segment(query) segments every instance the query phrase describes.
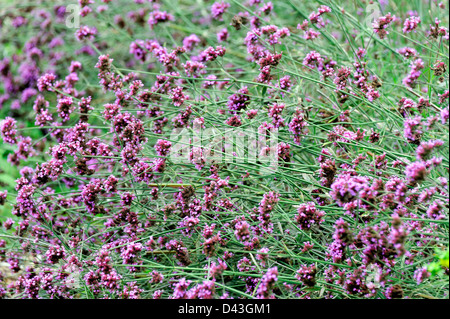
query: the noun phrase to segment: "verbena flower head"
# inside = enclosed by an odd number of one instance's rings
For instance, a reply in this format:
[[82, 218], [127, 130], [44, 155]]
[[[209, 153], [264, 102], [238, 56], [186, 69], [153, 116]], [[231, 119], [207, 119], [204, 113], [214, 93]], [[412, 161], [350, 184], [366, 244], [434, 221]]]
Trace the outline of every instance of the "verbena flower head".
[[396, 18], [394, 14], [394, 16], [389, 13], [388, 14], [377, 19], [372, 25], [374, 32], [378, 34], [378, 36], [382, 39], [384, 39], [389, 32], [386, 30], [390, 25]]
[[16, 122], [13, 118], [9, 117], [6, 117], [5, 119], [0, 122], [0, 129], [3, 140], [7, 143], [12, 144], [16, 144], [17, 142], [17, 129]]
[[211, 7], [211, 14], [214, 19], [221, 20], [223, 15], [227, 10], [230, 6], [230, 4], [226, 2], [222, 1], [220, 2], [215, 2]]
[[409, 33], [416, 30], [415, 29], [419, 26], [418, 25], [421, 21], [420, 17], [414, 16], [407, 18], [404, 23], [403, 32], [404, 33]]
[[299, 225], [300, 229], [304, 230], [308, 230], [313, 227], [320, 225], [323, 221], [322, 219], [325, 214], [325, 212], [317, 210], [313, 201], [308, 203], [300, 205], [297, 211], [298, 214], [295, 218], [296, 223]]
[[170, 21], [174, 21], [174, 16], [168, 12], [155, 10], [151, 12], [147, 21], [151, 29], [153, 29], [157, 24], [166, 22]]
[[339, 8], [339, 2], [301, 7], [303, 16], [284, 14], [288, 8], [279, 1], [249, 0], [245, 2], [184, 0], [179, 2], [134, 0], [121, 9], [118, 1], [77, 0], [79, 18], [67, 19], [71, 7], [62, 5], [30, 7], [22, 0], [24, 6], [17, 6], [1, 16], [2, 57], [0, 61], [0, 162], [0, 298], [60, 299], [93, 298], [213, 299], [280, 298], [292, 299], [407, 298], [421, 296], [448, 297], [448, 267], [439, 265], [435, 247], [444, 248], [448, 230], [448, 149], [449, 91], [446, 85], [448, 74], [448, 19], [441, 4], [431, 6], [432, 18], [426, 7], [413, 2], [387, 10], [389, 1], [369, 2], [366, 9], [382, 10], [372, 20], [359, 6]]

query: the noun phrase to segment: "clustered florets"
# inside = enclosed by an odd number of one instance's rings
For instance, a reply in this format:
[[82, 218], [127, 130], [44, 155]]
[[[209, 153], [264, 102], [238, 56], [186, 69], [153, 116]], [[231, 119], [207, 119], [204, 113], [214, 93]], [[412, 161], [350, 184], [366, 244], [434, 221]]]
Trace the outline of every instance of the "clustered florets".
[[[409, 284], [438, 279], [422, 261], [431, 260], [434, 246], [441, 242], [448, 221], [448, 157], [439, 154], [449, 148], [444, 137], [449, 119], [449, 91], [442, 86], [448, 74], [448, 62], [440, 52], [448, 43], [448, 31], [436, 17], [425, 31], [422, 26], [428, 18], [411, 10], [404, 21], [389, 13], [377, 17], [371, 26], [376, 39], [363, 43], [364, 47], [353, 47], [354, 42], [364, 36], [358, 25], [344, 34], [332, 32], [337, 18], [348, 19], [347, 14], [320, 4], [294, 27], [272, 17], [283, 19], [278, 2], [250, 0], [242, 6], [235, 2], [215, 1], [206, 10], [184, 4], [174, 12], [164, 10], [164, 2], [136, 0], [131, 11], [123, 14], [116, 10], [107, 31], [101, 23], [96, 26], [81, 25], [68, 36], [53, 27], [66, 19], [66, 7], [58, 5], [51, 10], [15, 10], [17, 14], [6, 16], [6, 30], [37, 28], [41, 31], [28, 38], [27, 32], [14, 39], [21, 48], [9, 56], [11, 48], [6, 48], [0, 64], [0, 109], [5, 116], [0, 122], [4, 161], [18, 169], [0, 168], [0, 201], [1, 210], [13, 216], [0, 218], [0, 231], [8, 235], [0, 241], [0, 261], [5, 261], [16, 280], [5, 286], [5, 275], [0, 271], [0, 299], [14, 297], [63, 299], [81, 297], [137, 299], [146, 297], [180, 299], [314, 297], [403, 298], [416, 289]], [[98, 16], [107, 19], [114, 2], [107, 0], [94, 8], [94, 0], [78, 0], [80, 18]], [[115, 48], [116, 37], [130, 39], [126, 59]], [[255, 128], [258, 134], [257, 140], [247, 139], [243, 146], [238, 139]], [[146, 29], [149, 39], [135, 38], [141, 27]], [[385, 79], [398, 69], [405, 73], [397, 79]], [[400, 39], [391, 38], [390, 30], [402, 30]], [[427, 42], [418, 46], [417, 37], [427, 36]], [[390, 50], [373, 50], [374, 43]], [[387, 70], [380, 67], [392, 57]], [[424, 54], [431, 44], [434, 54]], [[438, 270], [448, 276], [448, 266]], [[74, 53], [66, 50], [76, 43]]]

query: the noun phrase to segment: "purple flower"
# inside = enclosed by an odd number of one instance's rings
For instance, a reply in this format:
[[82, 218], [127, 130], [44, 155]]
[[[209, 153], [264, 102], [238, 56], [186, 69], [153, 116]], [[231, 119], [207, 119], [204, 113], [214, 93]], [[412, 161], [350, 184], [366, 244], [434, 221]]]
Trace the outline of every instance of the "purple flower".
[[54, 81], [56, 80], [56, 76], [54, 74], [50, 73], [46, 73], [38, 79], [37, 84], [39, 91], [52, 91], [52, 87], [54, 86]]
[[444, 143], [443, 141], [439, 140], [431, 140], [433, 141], [423, 142], [417, 147], [416, 152], [416, 158], [423, 161], [428, 159], [430, 154], [433, 150], [434, 149], [443, 145]]
[[261, 224], [264, 230], [270, 233], [272, 230], [272, 225], [270, 222], [272, 211], [275, 209], [276, 205], [279, 201], [279, 194], [271, 191], [271, 192], [264, 194], [263, 198], [259, 205], [258, 210], [259, 213], [258, 220], [260, 220], [262, 224]]
[[22, 92], [21, 97], [21, 102], [24, 103], [25, 103], [31, 98], [37, 94], [37, 91], [33, 88], [27, 88]]
[[317, 210], [314, 202], [308, 202], [300, 205], [297, 211], [298, 213], [294, 219], [299, 226], [303, 230], [308, 230], [315, 225], [319, 225], [323, 222], [322, 218], [325, 214], [325, 212]]
[[202, 64], [204, 63], [188, 60], [185, 64], [181, 64], [184, 68], [186, 75], [190, 76], [188, 77], [193, 77], [195, 78], [199, 76], [199, 74], [205, 73], [206, 65]]
[[268, 115], [273, 118], [272, 122], [275, 128], [279, 128], [280, 127], [285, 126], [284, 120], [281, 116], [281, 114], [283, 111], [285, 107], [285, 104], [281, 103], [273, 103], [269, 108]]
[[6, 201], [6, 199], [8, 192], [7, 190], [3, 191], [0, 191], [0, 206], [4, 205]]
[[300, 141], [303, 136], [308, 134], [308, 129], [307, 127], [308, 125], [300, 109], [297, 109], [290, 123], [289, 124], [289, 130], [293, 135], [295, 144], [300, 145]]
[[220, 21], [222, 20], [222, 16], [227, 10], [230, 6], [230, 4], [222, 1], [220, 2], [215, 2], [211, 7], [211, 12], [213, 19], [220, 20]]
[[204, 149], [201, 147], [192, 147], [192, 149], [190, 152], [189, 156], [191, 163], [195, 165], [196, 169], [201, 170], [204, 166], [206, 162], [206, 155]]
[[275, 284], [278, 280], [278, 269], [276, 266], [272, 268], [269, 268], [262, 278], [257, 291], [257, 298], [262, 299], [271, 299], [272, 295], [272, 291], [275, 285]]
[[219, 56], [222, 57], [225, 55], [226, 50], [225, 48], [221, 46], [216, 46], [218, 47], [214, 48], [210, 46], [205, 50], [200, 53], [199, 58], [199, 59], [201, 62], [212, 61], [216, 60]]
[[96, 205], [98, 199], [98, 195], [101, 193], [102, 189], [102, 185], [100, 181], [91, 181], [91, 182], [83, 187], [82, 191], [81, 196], [86, 207], [88, 211], [88, 212], [95, 213]]
[[17, 136], [16, 138], [17, 131], [16, 120], [10, 117], [6, 117], [4, 120], [0, 121], [0, 127], [1, 135], [3, 139], [6, 143], [12, 144], [16, 144], [17, 142]]
[[368, 177], [362, 176], [352, 176], [348, 174], [340, 174], [336, 179], [331, 186], [330, 196], [336, 201], [339, 206], [343, 207], [347, 203], [359, 198], [360, 192], [369, 188], [369, 181]]
[[312, 287], [316, 284], [316, 280], [315, 278], [317, 271], [315, 265], [306, 266], [308, 265], [303, 265], [297, 272], [295, 276], [299, 281], [303, 282], [306, 286], [311, 287]]
[[449, 119], [450, 116], [449, 107], [445, 108], [443, 108], [440, 113], [441, 118], [441, 122], [442, 124], [446, 124]]
[[143, 250], [143, 245], [140, 243], [132, 242], [128, 244], [122, 249], [121, 255], [123, 264], [126, 265], [133, 265], [131, 266], [127, 266], [127, 267], [131, 272], [135, 272], [139, 269], [138, 265], [142, 264], [143, 260], [137, 260], [141, 251]]
[[400, 49], [399, 48], [397, 52], [406, 58], [415, 57], [417, 56], [417, 51], [413, 48], [408, 47], [404, 47]]
[[423, 268], [418, 268], [414, 273], [414, 278], [416, 281], [418, 285], [422, 283], [425, 279], [430, 277], [431, 275], [431, 274], [427, 269], [427, 267], [421, 267]]
[[439, 200], [436, 200], [428, 207], [427, 212], [426, 211], [428, 217], [431, 219], [439, 220], [440, 219], [444, 219], [445, 217], [445, 215], [441, 213], [443, 211], [444, 207], [445, 206], [443, 202]]
[[182, 105], [184, 102], [185, 101], [189, 99], [189, 96], [184, 94], [183, 89], [182, 87], [178, 86], [177, 86], [170, 91], [170, 95], [169, 96], [172, 100], [173, 104], [178, 107]]
[[386, 289], [385, 295], [387, 299], [403, 299], [404, 293], [400, 285], [396, 284], [396, 285], [391, 286]]
[[65, 252], [64, 248], [58, 245], [54, 246], [52, 246], [47, 250], [46, 254], [47, 262], [51, 263], [49, 264], [54, 264], [58, 263], [59, 260], [65, 257]]
[[405, 119], [404, 124], [404, 135], [405, 137], [408, 141], [409, 142], [413, 144], [419, 144], [423, 133], [421, 120], [422, 120], [421, 116], [415, 116], [417, 117]]
[[156, 11], [152, 11], [149, 16], [148, 23], [151, 29], [153, 29], [155, 25], [159, 24], [160, 23], [171, 21], [174, 21], [174, 17], [173, 15], [166, 12], [165, 11], [163, 12], [155, 10]]
[[168, 155], [170, 151], [172, 144], [170, 141], [159, 139], [154, 147], [158, 156], [160, 156], [164, 157]]
[[175, 284], [174, 291], [172, 298], [175, 299], [185, 299], [186, 297], [186, 293], [187, 289], [191, 282], [189, 279], [187, 282], [185, 278], [182, 278]]
[[402, 81], [402, 83], [406, 86], [410, 88], [414, 88], [416, 84], [417, 79], [419, 78], [422, 72], [421, 70], [425, 68], [424, 63], [422, 59], [418, 58], [417, 59], [410, 63], [410, 72]]
[[70, 114], [71, 114], [73, 110], [71, 107], [73, 103], [73, 101], [72, 97], [64, 97], [60, 99], [59, 99], [56, 107], [59, 115], [62, 120], [63, 123], [69, 120], [70, 118]]
[[234, 225], [235, 229], [234, 233], [237, 239], [243, 242], [248, 240], [250, 237], [250, 225], [244, 220], [240, 220]]
[[183, 41], [183, 45], [186, 49], [188, 51], [192, 51], [193, 47], [198, 44], [200, 43], [200, 39], [197, 35], [193, 34], [192, 34], [189, 36], [184, 38]]
[[415, 30], [421, 21], [420, 17], [415, 16], [411, 16], [405, 20], [403, 29], [403, 33], [409, 33]]
[[324, 61], [322, 57], [319, 53], [315, 51], [310, 51], [306, 56], [303, 61], [303, 65], [309, 68], [313, 69], [317, 68], [320, 72], [323, 68], [323, 65]]
[[224, 28], [220, 30], [217, 34], [217, 38], [218, 42], [222, 42], [227, 41], [229, 34], [227, 28]]
[[128, 282], [121, 293], [119, 294], [119, 298], [124, 299], [140, 299], [140, 295], [144, 290], [140, 288], [139, 287], [137, 283], [138, 282]]
[[231, 95], [228, 99], [227, 105], [230, 112], [232, 114], [239, 112], [247, 107], [250, 102], [250, 98], [248, 88], [244, 87], [240, 89], [235, 94]]
[[390, 33], [386, 30], [389, 25], [396, 19], [396, 17], [391, 15], [391, 13], [389, 13], [385, 16], [383, 16], [377, 19], [372, 25], [374, 32], [377, 33], [380, 38], [380, 39], [384, 39], [387, 34], [389, 34]]
[[81, 26], [76, 32], [75, 35], [78, 41], [88, 40], [92, 41], [97, 33], [97, 29], [94, 27], [85, 26]]
[[209, 269], [206, 267], [208, 266], [204, 267], [209, 270], [208, 271], [209, 275], [210, 276], [214, 279], [219, 279], [223, 272], [223, 271], [227, 269], [228, 267], [224, 261], [220, 259], [219, 258], [217, 263], [213, 261], [211, 263]]

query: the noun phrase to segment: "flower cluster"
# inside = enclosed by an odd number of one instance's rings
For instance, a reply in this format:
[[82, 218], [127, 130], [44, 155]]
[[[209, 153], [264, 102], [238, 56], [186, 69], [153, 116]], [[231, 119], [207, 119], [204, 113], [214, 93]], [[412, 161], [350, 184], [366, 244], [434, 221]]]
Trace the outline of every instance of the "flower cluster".
[[[79, 0], [72, 32], [58, 27], [73, 22], [68, 20], [68, 5], [38, 6], [27, 0], [0, 13], [0, 36], [4, 45], [0, 62], [0, 225], [0, 298], [60, 299], [85, 298], [107, 299], [322, 298], [326, 299], [448, 297], [448, 267], [446, 260], [449, 215], [448, 160], [449, 143], [448, 32], [444, 4], [394, 6], [382, 0], [379, 4], [382, 13], [369, 22], [359, 5], [339, 9], [339, 2], [302, 3], [296, 14], [280, 14], [289, 7], [279, 1], [248, 0], [242, 3], [235, 1], [130, 1], [121, 8], [113, 1]], [[366, 33], [368, 21], [374, 32]]]

